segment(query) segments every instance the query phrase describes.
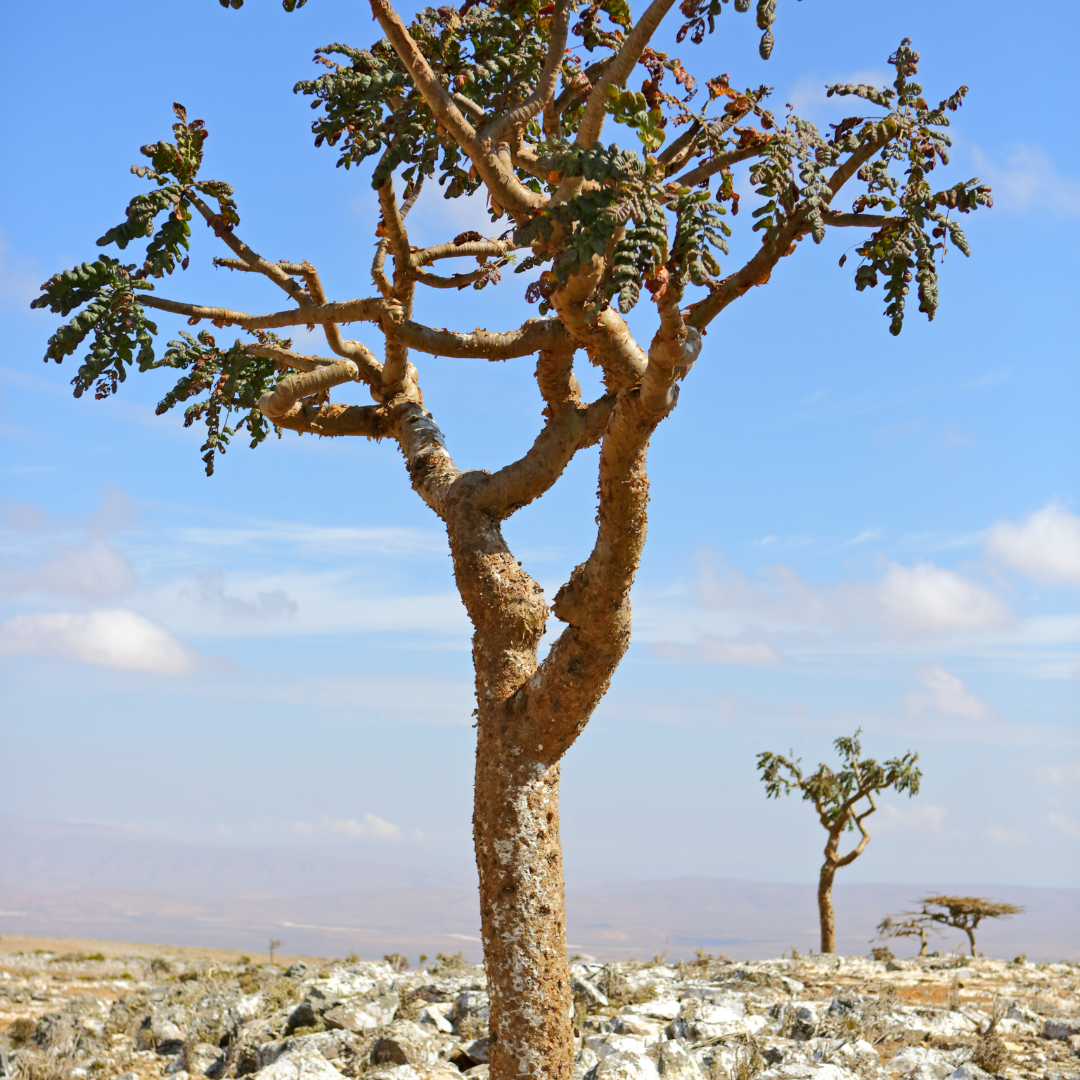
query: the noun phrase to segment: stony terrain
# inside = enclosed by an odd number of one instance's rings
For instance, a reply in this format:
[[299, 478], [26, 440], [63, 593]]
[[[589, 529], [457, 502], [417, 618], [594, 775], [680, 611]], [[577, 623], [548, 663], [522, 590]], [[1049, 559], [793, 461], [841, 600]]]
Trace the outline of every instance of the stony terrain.
[[[897, 961], [815, 956], [746, 963], [705, 956], [688, 963], [573, 963], [577, 1045], [575, 1080], [849, 1080], [917, 1080], [1080, 1077], [1080, 964], [1004, 961], [937, 954], [925, 959]], [[0, 1071], [11, 1080], [131, 1080], [256, 1077], [260, 1080], [326, 1080], [362, 1076], [367, 1080], [453, 1080], [463, 1074], [484, 1080], [487, 1072], [487, 1001], [484, 970], [445, 954], [420, 971], [400, 970], [402, 961], [304, 961], [285, 967], [237, 959], [66, 954], [39, 951], [0, 955]]]

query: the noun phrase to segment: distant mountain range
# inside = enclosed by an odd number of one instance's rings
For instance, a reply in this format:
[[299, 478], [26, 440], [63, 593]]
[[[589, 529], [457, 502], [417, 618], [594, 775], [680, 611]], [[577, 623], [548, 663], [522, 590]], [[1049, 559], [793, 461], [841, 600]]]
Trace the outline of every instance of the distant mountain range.
[[[475, 868], [436, 858], [418, 848], [362, 841], [334, 847], [230, 847], [172, 841], [105, 826], [70, 824], [0, 814], [0, 934], [25, 934], [211, 946], [263, 951], [268, 937], [281, 938], [286, 952], [340, 957], [353, 951], [362, 957], [460, 951], [473, 961], [481, 957]], [[666, 951], [672, 957], [691, 957], [697, 948], [743, 960], [776, 955], [794, 946], [804, 953], [817, 946], [816, 890], [814, 885], [751, 882], [724, 878], [690, 877], [660, 881], [596, 880], [581, 885], [572, 879], [566, 894], [570, 951], [603, 959], [648, 958]], [[930, 881], [923, 884], [836, 885], [837, 947], [842, 954], [866, 953], [877, 922], [887, 912], [898, 912], [929, 891], [982, 895], [1026, 906], [1025, 914], [980, 927], [978, 942], [986, 955], [1080, 958], [1080, 890]], [[950, 951], [962, 935], [948, 930], [932, 947]], [[910, 942], [891, 943], [898, 954], [911, 952]]]

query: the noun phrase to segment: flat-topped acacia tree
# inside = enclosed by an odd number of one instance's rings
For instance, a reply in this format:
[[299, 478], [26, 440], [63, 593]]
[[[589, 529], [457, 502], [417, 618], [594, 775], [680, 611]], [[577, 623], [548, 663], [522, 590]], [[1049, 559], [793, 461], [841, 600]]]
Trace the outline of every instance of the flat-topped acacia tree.
[[[178, 378], [157, 411], [185, 405], [185, 424], [206, 423], [206, 471], [241, 428], [259, 445], [272, 428], [329, 436], [393, 440], [402, 453], [412, 487], [445, 524], [458, 588], [472, 622], [478, 721], [474, 827], [485, 957], [491, 995], [491, 1076], [571, 1076], [573, 1047], [558, 814], [559, 763], [605, 693], [630, 640], [630, 591], [645, 538], [649, 438], [676, 405], [678, 386], [701, 355], [703, 334], [730, 304], [769, 279], [780, 259], [836, 227], [858, 236], [857, 290], [883, 283], [891, 332], [899, 333], [910, 287], [929, 318], [937, 307], [937, 264], [947, 241], [968, 251], [954, 215], [991, 202], [978, 180], [937, 188], [930, 175], [947, 159], [947, 113], [961, 105], [966, 87], [931, 105], [915, 80], [919, 56], [905, 39], [890, 60], [897, 74], [892, 86], [838, 85], [827, 92], [852, 98], [854, 114], [825, 133], [793, 115], [780, 122], [765, 107], [767, 87], [738, 91], [713, 57], [702, 88], [682, 63], [649, 45], [675, 0], [655, 0], [635, 19], [624, 0], [465, 0], [464, 6], [423, 10], [408, 27], [386, 0], [369, 0], [384, 37], [366, 50], [336, 43], [319, 49], [320, 77], [297, 85], [319, 111], [312, 129], [347, 168], [368, 162], [381, 209], [370, 289], [342, 298], [308, 261], [271, 261], [243, 239], [232, 187], [200, 176], [206, 128], [177, 105], [173, 138], [142, 147], [150, 190], [131, 200], [125, 220], [100, 238], [102, 247], [148, 240], [141, 262], [105, 255], [51, 278], [34, 304], [73, 318], [50, 339], [46, 356], [59, 362], [91, 340], [74, 382], [76, 395], [109, 396], [130, 370], [175, 369]], [[544, 419], [531, 450], [498, 469], [461, 472], [421, 394], [420, 355], [514, 360], [534, 355]], [[550, 602], [504, 541], [502, 522], [552, 487], [575, 454], [599, 443], [597, 528], [594, 548]], [[191, 222], [200, 217], [228, 252], [216, 265], [261, 276], [286, 295], [284, 307], [259, 314], [163, 295], [158, 288], [187, 264]], [[444, 330], [425, 324], [417, 294], [428, 288], [493, 288], [513, 259], [534, 278], [524, 291], [539, 315], [514, 329]], [[451, 200], [484, 190], [496, 236], [467, 233], [423, 249], [411, 245], [405, 221], [424, 184], [435, 177]], [[762, 204], [744, 217], [753, 254], [744, 264], [720, 268], [738, 199], [731, 171], [743, 161]], [[728, 0], [683, 0], [677, 40], [703, 41]], [[206, 329], [182, 333], [158, 356], [153, 311], [244, 332], [232, 343]], [[299, 355], [276, 330], [319, 326], [332, 356]], [[582, 358], [601, 370], [605, 393], [583, 402], [573, 368]], [[651, 311], [652, 339], [636, 341], [623, 317], [644, 297]], [[775, 0], [757, 0], [762, 56], [772, 50]], [[381, 358], [342, 330], [366, 322], [385, 339]], [[329, 400], [335, 386], [359, 382], [374, 402], [353, 406]], [[565, 625], [541, 663], [537, 651], [551, 613]], [[621, 143], [601, 140], [608, 120], [622, 126]], [[859, 194], [840, 207], [842, 189], [858, 185]]]

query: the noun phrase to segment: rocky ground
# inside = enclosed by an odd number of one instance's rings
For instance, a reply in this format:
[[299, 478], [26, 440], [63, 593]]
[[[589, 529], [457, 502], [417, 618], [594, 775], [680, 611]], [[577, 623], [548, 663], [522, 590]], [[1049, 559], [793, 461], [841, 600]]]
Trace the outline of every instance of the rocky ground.
[[[745, 963], [704, 956], [689, 963], [573, 963], [576, 1050], [575, 1080], [877, 1080], [980, 1080], [988, 1074], [1011, 1078], [1080, 1077], [1080, 964], [966, 959], [952, 954], [898, 961], [818, 956]], [[488, 1002], [483, 969], [446, 955], [419, 971], [399, 970], [401, 962], [303, 961], [287, 967], [189, 955], [117, 956], [41, 951], [0, 955], [0, 1072], [12, 1080], [199, 1080], [250, 1076], [259, 1080], [451, 1080], [462, 1075], [486, 1080]]]

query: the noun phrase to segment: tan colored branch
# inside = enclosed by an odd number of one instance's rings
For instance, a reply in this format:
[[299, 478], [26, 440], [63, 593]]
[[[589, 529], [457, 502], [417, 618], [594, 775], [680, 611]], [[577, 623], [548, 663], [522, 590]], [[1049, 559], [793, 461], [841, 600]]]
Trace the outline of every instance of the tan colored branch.
[[592, 319], [592, 299], [603, 272], [603, 260], [595, 255], [590, 264], [585, 265], [551, 296], [551, 302], [574, 343], [584, 348], [590, 360], [604, 372], [605, 385], [612, 392], [631, 387], [639, 382], [647, 366], [647, 356], [634, 339], [622, 317], [608, 305], [596, 319]]
[[519, 245], [509, 239], [505, 240], [489, 240], [467, 241], [460, 244], [447, 243], [413, 251], [410, 261], [412, 267], [422, 267], [440, 259], [463, 257], [501, 257], [526, 245]]
[[340, 362], [332, 358], [304, 355], [285, 349], [270, 345], [258, 343], [251, 343], [242, 346], [239, 351], [244, 355], [259, 356], [274, 359], [277, 363], [279, 370], [297, 370], [303, 372], [311, 372]]
[[413, 349], [438, 356], [503, 360], [532, 354], [543, 348], [551, 348], [568, 344], [570, 339], [557, 319], [534, 319], [526, 322], [520, 329], [504, 333], [479, 329], [469, 335], [448, 330], [439, 330], [406, 320], [394, 326], [394, 332]]
[[486, 112], [480, 105], [462, 94], [456, 92], [450, 95], [452, 99], [461, 109], [470, 114], [473, 119], [482, 123], [486, 118]]
[[899, 216], [859, 213], [845, 213], [828, 210], [822, 213], [822, 219], [829, 225], [841, 227], [858, 227], [879, 228], [886, 225], [903, 223], [904, 218]]
[[393, 185], [393, 180], [390, 176], [377, 190], [382, 216], [382, 221], [391, 250], [399, 267], [407, 267], [410, 260], [410, 252], [408, 238], [402, 217], [399, 212]]
[[548, 420], [530, 449], [523, 457], [492, 474], [479, 488], [475, 501], [476, 506], [498, 519], [504, 519], [541, 496], [553, 486], [577, 452], [598, 442], [603, 435], [615, 403], [615, 397], [609, 394], [586, 406], [566, 405]]
[[546, 404], [545, 415], [552, 417], [565, 405], [578, 406], [582, 397], [580, 385], [573, 371], [574, 348], [570, 346], [559, 349], [545, 349], [540, 351], [535, 374], [539, 390]]
[[526, 124], [544, 109], [553, 98], [558, 82], [566, 49], [571, 9], [570, 0], [555, 0], [545, 63], [534, 91], [528, 98], [502, 116], [495, 119], [481, 132], [481, 139], [496, 141], [505, 133]]
[[465, 118], [450, 92], [441, 83], [399, 16], [387, 0], [370, 0], [372, 11], [390, 42], [437, 121], [450, 134], [469, 157], [492, 195], [504, 209], [513, 214], [529, 213], [546, 203], [546, 199], [524, 187], [513, 174], [500, 163], [496, 154], [479, 140], [471, 123]]
[[310, 304], [310, 299], [289, 273], [279, 265], [267, 261], [237, 237], [232, 230], [224, 228], [219, 231], [215, 226], [215, 220], [219, 217], [195, 192], [188, 190], [187, 197], [226, 245], [245, 263], [254, 271], [262, 274], [279, 286], [301, 306]]
[[418, 269], [410, 270], [410, 276], [418, 283], [439, 289], [462, 289], [492, 276], [502, 267], [506, 265], [505, 259], [501, 261], [487, 264], [472, 272], [447, 276], [437, 275]]
[[265, 394], [259, 399], [258, 408], [272, 422], [288, 413], [297, 400], [323, 392], [337, 385], [359, 379], [358, 367], [351, 361], [347, 360], [317, 368], [312, 371], [286, 377], [278, 383], [274, 391]]
[[590, 93], [575, 142], [579, 145], [586, 147], [592, 146], [600, 137], [605, 119], [607, 90], [609, 86], [620, 86], [627, 80], [664, 17], [674, 4], [674, 0], [652, 0], [652, 2], [627, 36], [616, 55]]
[[[245, 262], [241, 259], [236, 259], [220, 257], [216, 257], [212, 260], [214, 266], [227, 268], [244, 272], [262, 273], [260, 269]], [[279, 266], [287, 275], [298, 276], [302, 274], [301, 264], [293, 263], [280, 259], [275, 265]]]
[[650, 345], [648, 365], [642, 379], [641, 392], [642, 405], [651, 415], [664, 416], [673, 408], [677, 397], [675, 382], [685, 377], [702, 350], [702, 335], [698, 330], [685, 324], [676, 298], [666, 289], [656, 300], [662, 323]]
[[357, 321], [379, 322], [385, 317], [387, 306], [386, 301], [371, 298], [309, 306], [303, 310], [294, 309], [258, 315], [225, 308], [174, 301], [140, 292], [139, 303], [144, 306], [187, 316], [194, 321], [205, 319], [220, 325], [235, 325], [247, 329], [270, 329], [288, 326]]
[[[376, 400], [381, 400], [382, 366], [368, 348], [358, 341], [344, 339], [337, 322], [329, 321], [321, 324], [328, 344], [337, 355], [353, 361], [358, 367], [360, 375], [369, 385]], [[304, 278], [308, 292], [315, 303], [321, 306], [327, 304], [327, 297], [316, 268], [305, 260], [298, 268], [298, 272]]]
[[417, 401], [399, 402], [394, 411], [394, 432], [404, 455], [413, 487], [435, 512], [445, 517], [447, 512], [446, 499], [451, 487], [460, 474], [445, 447], [445, 438], [429, 413]]
[[557, 135], [562, 115], [574, 102], [590, 93], [596, 80], [603, 75], [616, 57], [612, 56], [587, 67], [573, 83], [565, 88], [545, 110], [543, 130], [546, 137]]
[[312, 433], [324, 436], [360, 436], [375, 439], [379, 439], [392, 435], [388, 412], [381, 406], [360, 406], [331, 403], [318, 406], [299, 400], [285, 414], [272, 419], [275, 426], [303, 433]]
[[384, 298], [389, 298], [392, 292], [392, 286], [384, 271], [385, 260], [389, 247], [388, 239], [384, 237], [379, 239], [373, 259], [371, 269], [371, 275], [374, 283]]
[[757, 143], [751, 146], [730, 150], [716, 155], [673, 181], [677, 186], [688, 187], [693, 187], [707, 180], [722, 169], [733, 164], [759, 155], [766, 144], [762, 143]]

